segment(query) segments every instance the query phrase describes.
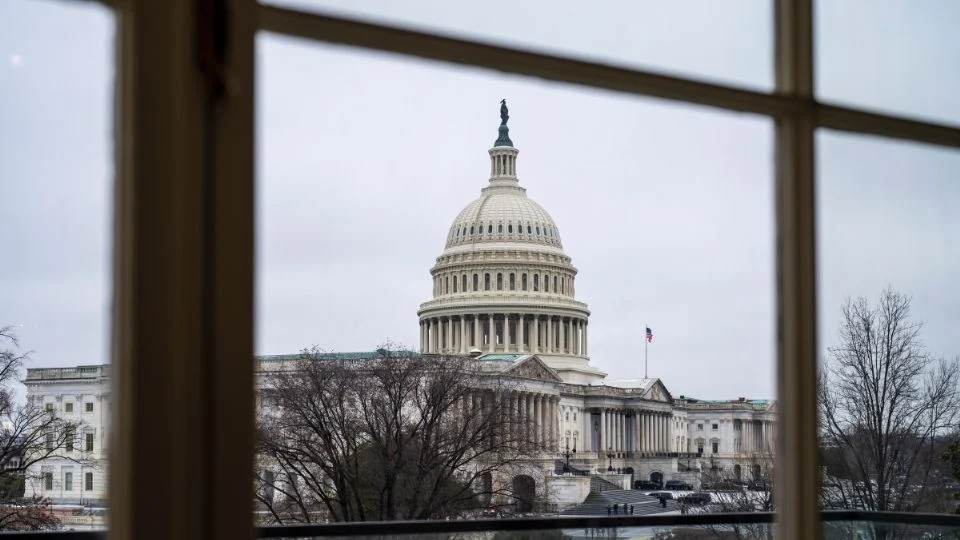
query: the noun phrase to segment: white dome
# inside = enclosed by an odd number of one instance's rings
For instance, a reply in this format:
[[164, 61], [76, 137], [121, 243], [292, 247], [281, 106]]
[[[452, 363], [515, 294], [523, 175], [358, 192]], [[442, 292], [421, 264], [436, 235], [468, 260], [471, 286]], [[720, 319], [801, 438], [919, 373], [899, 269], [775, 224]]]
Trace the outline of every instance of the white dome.
[[563, 249], [559, 232], [553, 220], [546, 210], [527, 196], [523, 188], [512, 186], [491, 186], [483, 189], [481, 197], [471, 202], [459, 213], [449, 230], [446, 247], [484, 243], [501, 243], [505, 242], [538, 244]]

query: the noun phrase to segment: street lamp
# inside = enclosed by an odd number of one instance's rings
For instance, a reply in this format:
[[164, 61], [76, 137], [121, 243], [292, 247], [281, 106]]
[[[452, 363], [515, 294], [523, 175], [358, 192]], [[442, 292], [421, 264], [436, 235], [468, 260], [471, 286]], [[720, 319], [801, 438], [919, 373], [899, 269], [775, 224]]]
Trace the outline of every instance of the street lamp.
[[569, 461], [571, 456], [576, 453], [576, 447], [571, 451], [569, 447], [569, 441], [567, 441], [565, 447], [565, 452], [561, 454], [564, 456], [566, 461], [564, 467], [564, 473], [569, 473], [570, 471]]
[[612, 464], [612, 456], [613, 458], [614, 454], [612, 451], [612, 447], [608, 447], [608, 451], [607, 455], [608, 459], [608, 472], [612, 472], [613, 471]]

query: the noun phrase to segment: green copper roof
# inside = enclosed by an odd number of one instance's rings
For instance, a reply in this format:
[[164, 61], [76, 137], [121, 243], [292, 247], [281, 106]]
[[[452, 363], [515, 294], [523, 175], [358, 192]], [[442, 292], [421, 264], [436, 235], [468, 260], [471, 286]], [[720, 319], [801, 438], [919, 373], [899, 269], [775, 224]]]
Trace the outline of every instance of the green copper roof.
[[479, 360], [484, 361], [515, 361], [520, 358], [528, 355], [524, 354], [487, 354], [479, 357]]

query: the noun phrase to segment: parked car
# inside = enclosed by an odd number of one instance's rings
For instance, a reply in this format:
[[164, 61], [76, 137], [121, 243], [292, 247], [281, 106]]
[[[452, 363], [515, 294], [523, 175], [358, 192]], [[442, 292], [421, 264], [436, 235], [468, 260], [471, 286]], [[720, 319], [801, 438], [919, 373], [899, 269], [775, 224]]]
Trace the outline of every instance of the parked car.
[[660, 483], [656, 482], [641, 480], [637, 480], [634, 484], [634, 489], [643, 490], [657, 490], [662, 489], [662, 485]]
[[482, 517], [487, 518], [495, 518], [499, 516], [499, 513], [497, 509], [493, 507], [485, 507], [481, 513]]
[[709, 493], [701, 492], [694, 493], [688, 494], [678, 497], [678, 501], [682, 503], [689, 504], [699, 505], [706, 504], [711, 502], [711, 496]]
[[657, 498], [670, 499], [672, 500], [674, 497], [672, 493], [664, 491], [660, 491], [656, 492], [652, 492], [648, 494], [648, 496]]
[[674, 491], [693, 491], [693, 486], [683, 481], [679, 480], [670, 480], [665, 483], [664, 489]]

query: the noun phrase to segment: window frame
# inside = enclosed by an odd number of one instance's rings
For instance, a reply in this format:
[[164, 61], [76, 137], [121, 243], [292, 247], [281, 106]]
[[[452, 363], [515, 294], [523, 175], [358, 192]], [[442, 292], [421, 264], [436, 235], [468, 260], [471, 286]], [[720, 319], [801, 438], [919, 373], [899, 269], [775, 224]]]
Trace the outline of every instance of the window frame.
[[[237, 359], [253, 356], [254, 35], [259, 30], [310, 40], [493, 70], [625, 93], [766, 116], [775, 121], [778, 427], [777, 484], [791, 487], [779, 495], [777, 537], [820, 539], [816, 458], [816, 255], [814, 183], [814, 131], [819, 128], [960, 148], [960, 128], [819, 103], [813, 94], [813, 0], [774, 0], [775, 87], [772, 92], [754, 91], [478, 42], [260, 4], [250, 0], [119, 0], [108, 3], [117, 13], [117, 173], [114, 226], [113, 394], [110, 492], [111, 532], [119, 537], [164, 538], [250, 537], [252, 523], [234, 517], [253, 508], [248, 471], [253, 470], [253, 363]], [[133, 479], [154, 478], [148, 487]], [[157, 509], [156, 499], [170, 502]]]

